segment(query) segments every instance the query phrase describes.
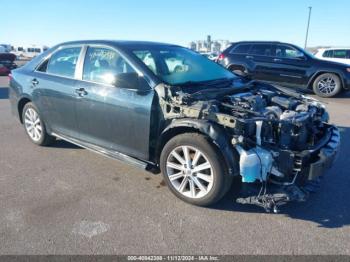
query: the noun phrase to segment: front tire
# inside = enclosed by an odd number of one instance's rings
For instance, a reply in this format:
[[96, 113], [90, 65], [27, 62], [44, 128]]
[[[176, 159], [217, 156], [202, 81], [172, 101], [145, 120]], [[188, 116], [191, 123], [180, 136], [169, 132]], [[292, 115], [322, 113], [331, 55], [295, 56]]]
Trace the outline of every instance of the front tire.
[[55, 140], [55, 138], [47, 133], [45, 125], [41, 117], [40, 116], [38, 109], [35, 107], [33, 103], [30, 102], [25, 105], [23, 109], [22, 116], [23, 123], [26, 133], [31, 141], [35, 144], [42, 146], [46, 146], [52, 144]]
[[161, 154], [160, 163], [161, 168], [164, 179], [171, 191], [179, 198], [186, 202], [200, 206], [206, 206], [214, 204], [222, 198], [231, 186], [232, 181], [232, 177], [228, 175], [226, 170], [225, 165], [219, 156], [220, 154], [212, 144], [202, 135], [195, 133], [188, 133], [179, 135], [173, 138], [165, 145]]
[[335, 74], [331, 73], [325, 73], [320, 75], [314, 80], [313, 85], [313, 90], [315, 94], [321, 97], [328, 98], [332, 97], [338, 94], [342, 89], [341, 81], [339, 77]]

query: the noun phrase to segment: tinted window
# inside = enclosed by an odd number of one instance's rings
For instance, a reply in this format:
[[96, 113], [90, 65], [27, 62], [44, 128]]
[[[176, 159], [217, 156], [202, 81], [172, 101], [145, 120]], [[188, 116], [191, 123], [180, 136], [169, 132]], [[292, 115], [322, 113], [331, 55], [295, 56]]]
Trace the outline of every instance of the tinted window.
[[250, 44], [240, 44], [238, 45], [231, 50], [230, 53], [235, 54], [247, 54], [251, 46]]
[[276, 48], [276, 52], [275, 50], [276, 57], [287, 58], [296, 58], [304, 56], [304, 54], [300, 51], [293, 47], [284, 45], [277, 45]]
[[334, 50], [333, 53], [333, 57], [336, 58], [346, 58], [347, 56], [347, 51], [345, 50]]
[[253, 45], [249, 53], [254, 55], [271, 56], [272, 54], [272, 46], [268, 44], [255, 44], [257, 45]]
[[332, 57], [333, 55], [333, 50], [328, 50], [323, 53], [323, 57]]
[[73, 78], [74, 76], [76, 66], [79, 56], [81, 49], [80, 47], [76, 47], [72, 48], [66, 48], [58, 51], [53, 54], [50, 59], [47, 66], [47, 73], [48, 73], [61, 76], [69, 77]]
[[109, 84], [113, 84], [118, 74], [136, 72], [122, 56], [114, 50], [106, 48], [94, 47], [89, 47], [87, 51], [84, 63], [83, 76], [83, 80], [91, 81], [101, 83]]

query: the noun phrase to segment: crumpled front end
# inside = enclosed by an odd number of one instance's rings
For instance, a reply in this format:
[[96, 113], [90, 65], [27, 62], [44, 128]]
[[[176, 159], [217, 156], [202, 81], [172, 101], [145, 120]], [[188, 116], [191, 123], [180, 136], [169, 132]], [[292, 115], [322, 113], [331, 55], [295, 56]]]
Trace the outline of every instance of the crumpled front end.
[[340, 141], [339, 131], [335, 126], [328, 124], [329, 116], [323, 105], [316, 100], [294, 93], [289, 92], [281, 88], [254, 82], [236, 84], [236, 88], [229, 87], [209, 88], [205, 91], [196, 92], [173, 88], [166, 89], [161, 102], [165, 119], [188, 118], [199, 119], [218, 124], [224, 128], [227, 136], [231, 138], [231, 146], [237, 151], [239, 158], [239, 173], [242, 178], [243, 186], [242, 194], [237, 201], [243, 204], [255, 204], [263, 207], [268, 211], [272, 210], [277, 211], [278, 206], [292, 200], [300, 201], [305, 200], [312, 189], [312, 185], [331, 165], [337, 153]]

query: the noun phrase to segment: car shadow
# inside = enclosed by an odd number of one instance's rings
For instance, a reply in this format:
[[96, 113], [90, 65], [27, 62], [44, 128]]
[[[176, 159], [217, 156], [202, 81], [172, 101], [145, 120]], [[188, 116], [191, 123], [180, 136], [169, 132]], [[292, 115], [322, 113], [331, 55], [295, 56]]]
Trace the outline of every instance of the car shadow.
[[7, 99], [9, 98], [9, 94], [8, 91], [9, 91], [7, 87], [0, 87], [0, 99]]
[[59, 139], [57, 140], [56, 141], [56, 142], [51, 145], [49, 146], [53, 148], [66, 149], [83, 149], [83, 148], [69, 142]]
[[[350, 196], [349, 192], [350, 184], [350, 165], [349, 161], [350, 149], [350, 127], [339, 127], [341, 135], [341, 145], [340, 150], [332, 168], [327, 171], [322, 181], [320, 190], [316, 193], [310, 195], [309, 199], [305, 202], [291, 202], [286, 205], [281, 207], [279, 215], [286, 216], [295, 219], [310, 221], [316, 223], [319, 227], [330, 228], [339, 228], [345, 226], [350, 225]], [[265, 213], [264, 209], [260, 207], [252, 205], [244, 205], [234, 202], [237, 195], [238, 183], [236, 183], [222, 201], [211, 207], [215, 209], [228, 211], [256, 213]]]

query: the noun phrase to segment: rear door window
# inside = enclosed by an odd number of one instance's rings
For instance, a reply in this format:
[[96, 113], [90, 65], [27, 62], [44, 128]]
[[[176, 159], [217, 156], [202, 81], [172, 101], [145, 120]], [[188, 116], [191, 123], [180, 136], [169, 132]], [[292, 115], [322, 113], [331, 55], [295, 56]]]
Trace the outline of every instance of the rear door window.
[[76, 66], [79, 56], [81, 49], [81, 47], [74, 47], [70, 48], [65, 48], [54, 53], [49, 60], [47, 65], [46, 72], [52, 74], [65, 77], [74, 78], [74, 77]]
[[263, 56], [272, 56], [272, 45], [268, 44], [254, 44], [251, 49], [250, 48], [249, 54]]
[[230, 51], [231, 54], [247, 54], [252, 45], [250, 44], [239, 44]]

